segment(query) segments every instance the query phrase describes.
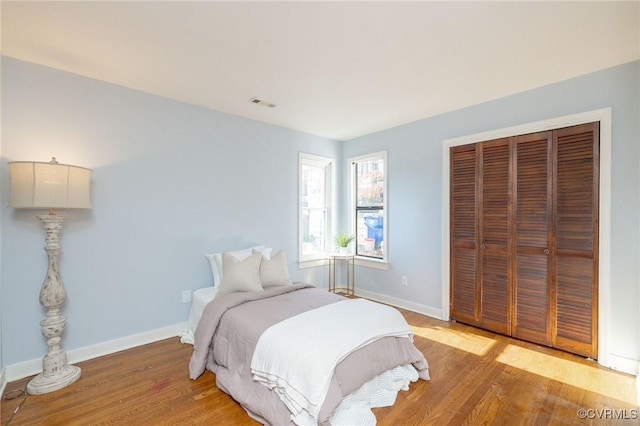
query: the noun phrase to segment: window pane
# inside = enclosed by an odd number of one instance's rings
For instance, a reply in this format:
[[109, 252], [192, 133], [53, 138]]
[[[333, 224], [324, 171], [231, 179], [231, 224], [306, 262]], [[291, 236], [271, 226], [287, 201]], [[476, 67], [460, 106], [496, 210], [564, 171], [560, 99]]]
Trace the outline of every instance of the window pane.
[[360, 161], [356, 163], [356, 207], [382, 207], [384, 204], [384, 159], [372, 159], [370, 160]]
[[316, 260], [324, 257], [329, 244], [327, 240], [331, 229], [332, 203], [332, 184], [334, 176], [334, 160], [309, 154], [299, 153], [299, 202], [298, 225], [298, 255], [300, 261]]
[[356, 225], [357, 255], [367, 256], [380, 258], [384, 258], [384, 230], [383, 209], [378, 209], [374, 210], [369, 209], [365, 210], [356, 210]]
[[302, 196], [301, 207], [321, 208], [325, 208], [325, 184], [326, 180], [325, 173], [325, 167], [303, 165], [301, 169], [302, 177]]
[[302, 209], [302, 240], [302, 255], [322, 254], [325, 250], [324, 244], [325, 240], [325, 235], [326, 211], [323, 209]]

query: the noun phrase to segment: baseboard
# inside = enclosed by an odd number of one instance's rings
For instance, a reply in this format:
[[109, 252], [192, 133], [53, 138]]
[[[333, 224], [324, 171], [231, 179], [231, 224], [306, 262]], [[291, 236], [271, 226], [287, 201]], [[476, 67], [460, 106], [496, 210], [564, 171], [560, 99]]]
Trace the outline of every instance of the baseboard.
[[6, 388], [7, 383], [6, 374], [6, 369], [4, 368], [3, 367], [1, 371], [0, 369], [0, 395], [4, 395], [4, 392]]
[[636, 376], [638, 376], [639, 370], [639, 361], [637, 360], [628, 358], [613, 354], [609, 354], [608, 361], [608, 365], [604, 365], [604, 366], [614, 370], [619, 371]]
[[356, 289], [356, 295], [365, 298], [397, 307], [441, 320], [442, 318], [442, 310], [428, 306], [381, 294], [360, 289]]
[[[182, 333], [188, 323], [183, 322], [178, 324], [157, 329], [101, 343], [94, 345], [67, 351], [67, 358], [69, 363], [73, 364], [128, 349], [161, 340], [177, 336]], [[42, 359], [41, 358], [11, 365], [6, 367], [6, 375], [3, 373], [3, 379], [10, 382], [40, 373], [42, 370]]]
[[636, 393], [637, 403], [640, 408], [640, 362], [638, 362], [638, 366], [636, 372], [636, 381], [637, 395]]

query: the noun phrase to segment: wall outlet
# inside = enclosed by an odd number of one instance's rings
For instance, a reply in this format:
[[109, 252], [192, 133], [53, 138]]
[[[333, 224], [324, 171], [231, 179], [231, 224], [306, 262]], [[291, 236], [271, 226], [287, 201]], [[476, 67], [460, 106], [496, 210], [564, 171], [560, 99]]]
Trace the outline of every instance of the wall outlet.
[[403, 274], [402, 279], [402, 286], [408, 286], [408, 281], [407, 276], [404, 276]]
[[182, 292], [182, 303], [190, 303], [191, 301], [191, 291], [189, 290], [185, 290], [183, 291]]

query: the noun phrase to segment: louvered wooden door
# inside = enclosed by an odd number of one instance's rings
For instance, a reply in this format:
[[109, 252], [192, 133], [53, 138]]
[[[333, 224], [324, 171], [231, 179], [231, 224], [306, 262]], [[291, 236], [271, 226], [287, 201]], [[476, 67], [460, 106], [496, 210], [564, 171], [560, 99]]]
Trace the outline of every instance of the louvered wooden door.
[[476, 324], [476, 304], [479, 300], [477, 288], [476, 213], [477, 159], [476, 150], [477, 144], [451, 148], [450, 163], [450, 184], [451, 192], [450, 211], [451, 235], [450, 240], [451, 254], [451, 287], [450, 294], [452, 318], [470, 324]]
[[551, 246], [553, 241], [551, 216], [552, 166], [552, 131], [514, 137], [514, 201], [513, 205], [515, 225], [514, 276], [514, 313], [513, 336], [549, 346], [552, 342], [551, 317], [552, 289], [550, 283]]
[[597, 343], [599, 127], [598, 122], [584, 125], [451, 148], [451, 318], [463, 322], [526, 340], [555, 347], [593, 358], [597, 357]]
[[482, 143], [479, 148], [479, 156], [480, 174], [482, 178], [478, 180], [479, 190], [479, 201], [478, 223], [480, 248], [478, 252], [479, 262], [479, 303], [477, 319], [480, 326], [490, 330], [505, 334], [511, 334], [510, 325], [511, 319], [509, 273], [509, 242], [510, 228], [509, 205], [509, 185], [510, 163], [509, 145], [508, 138]]
[[553, 274], [556, 290], [555, 317], [553, 346], [575, 353], [597, 359], [598, 254], [599, 156], [599, 127], [598, 122], [584, 125], [561, 129], [554, 132], [554, 144], [557, 151], [554, 172], [554, 191], [555, 262]]

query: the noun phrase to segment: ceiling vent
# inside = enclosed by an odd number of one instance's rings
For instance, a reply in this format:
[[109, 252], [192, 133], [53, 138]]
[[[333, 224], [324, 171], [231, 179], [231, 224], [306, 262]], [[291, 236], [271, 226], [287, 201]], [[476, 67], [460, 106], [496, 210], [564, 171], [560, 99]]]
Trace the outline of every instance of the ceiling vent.
[[252, 103], [270, 108], [274, 108], [276, 105], [272, 103], [253, 97], [249, 100]]

